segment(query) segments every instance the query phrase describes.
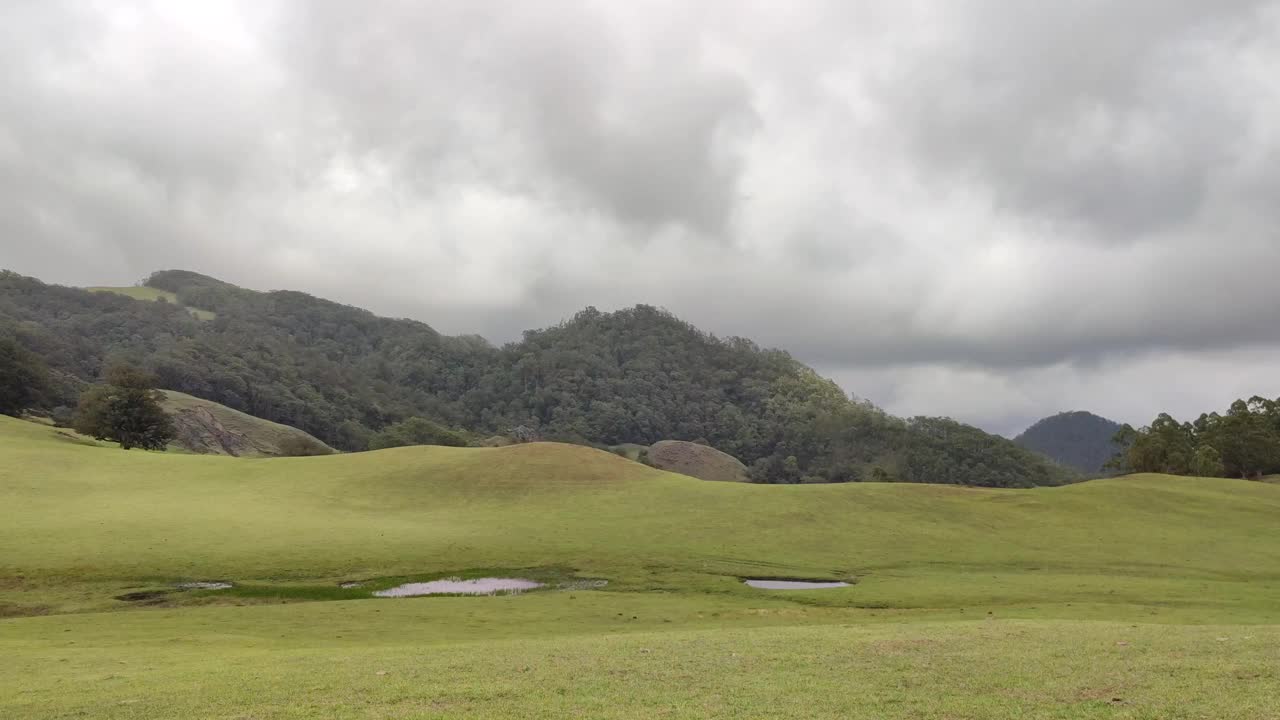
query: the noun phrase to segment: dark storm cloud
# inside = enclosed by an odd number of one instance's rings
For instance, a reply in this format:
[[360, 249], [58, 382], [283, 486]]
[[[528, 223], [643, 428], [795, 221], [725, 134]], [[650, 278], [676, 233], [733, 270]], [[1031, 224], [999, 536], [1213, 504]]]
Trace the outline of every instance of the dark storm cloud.
[[[293, 288], [501, 341], [569, 316], [584, 305], [660, 304], [708, 329], [780, 345], [896, 412], [946, 412], [1004, 430], [1049, 411], [1094, 406], [1139, 422], [1160, 408], [1187, 409], [1267, 379], [1277, 349], [1280, 251], [1280, 1], [1009, 3], [991, 0], [759, 3], [467, 2], [157, 2], [13, 2], [0, 29], [0, 265], [66, 284], [128, 283], [159, 267], [188, 267], [260, 289]], [[1189, 372], [1199, 373], [1204, 393], [1167, 394]]]

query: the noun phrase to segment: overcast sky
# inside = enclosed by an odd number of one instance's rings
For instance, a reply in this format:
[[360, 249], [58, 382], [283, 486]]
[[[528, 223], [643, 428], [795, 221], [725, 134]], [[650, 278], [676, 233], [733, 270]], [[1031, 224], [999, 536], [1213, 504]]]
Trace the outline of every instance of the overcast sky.
[[0, 266], [62, 284], [131, 284], [156, 269], [184, 267], [257, 289], [294, 289], [500, 341], [563, 319], [583, 306], [661, 305], [708, 330], [785, 348], [858, 394], [898, 414], [946, 414], [1007, 434], [1052, 411], [1083, 409], [1141, 424], [1163, 409], [1188, 417], [1251, 394], [1280, 395], [1280, 1], [1208, 0], [864, 0], [759, 2], [217, 1], [5, 0], [0, 32]]

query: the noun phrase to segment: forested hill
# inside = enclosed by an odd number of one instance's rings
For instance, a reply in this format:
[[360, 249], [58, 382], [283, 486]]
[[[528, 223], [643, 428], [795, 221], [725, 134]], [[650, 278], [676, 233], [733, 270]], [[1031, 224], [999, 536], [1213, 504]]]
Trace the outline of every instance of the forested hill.
[[1043, 454], [1060, 463], [1090, 475], [1097, 475], [1104, 472], [1104, 465], [1114, 457], [1120, 449], [1113, 440], [1122, 426], [1118, 423], [1088, 412], [1076, 411], [1061, 413], [1038, 421], [1016, 438], [1015, 442], [1024, 447]]
[[545, 438], [597, 444], [650, 443], [665, 439], [700, 439], [747, 462], [755, 480], [770, 482], [827, 482], [889, 480], [1004, 486], [1053, 485], [1073, 479], [1067, 470], [1010, 442], [946, 419], [897, 419], [866, 403], [851, 401], [839, 388], [781, 351], [761, 349], [747, 339], [713, 337], [661, 310], [644, 305], [607, 314], [589, 307], [558, 326], [525, 333], [521, 341], [498, 348], [476, 336], [448, 337], [417, 321], [382, 318], [366, 311], [291, 291], [254, 292], [185, 270], [154, 273], [146, 285], [162, 292], [158, 302], [51, 285], [12, 273], [0, 273], [0, 332], [10, 332], [47, 361], [58, 380], [60, 403], [71, 404], [81, 384], [95, 380], [107, 363], [122, 359], [155, 371], [164, 387], [206, 398], [263, 418], [298, 427], [341, 449], [364, 449], [370, 432], [415, 415], [476, 433], [502, 433], [523, 425]]

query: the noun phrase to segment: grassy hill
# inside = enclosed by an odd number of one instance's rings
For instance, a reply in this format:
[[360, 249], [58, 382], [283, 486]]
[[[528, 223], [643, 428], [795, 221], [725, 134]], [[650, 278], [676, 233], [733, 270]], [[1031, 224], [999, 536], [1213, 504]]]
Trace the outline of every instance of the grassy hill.
[[174, 444], [181, 449], [203, 454], [218, 454], [240, 456], [275, 456], [290, 454], [282, 447], [291, 442], [315, 448], [315, 455], [334, 451], [309, 434], [295, 428], [252, 416], [214, 402], [171, 390], [165, 390], [164, 410], [173, 417], [177, 433]]
[[[132, 286], [124, 287], [96, 286], [84, 288], [90, 292], [115, 294], [138, 300], [153, 302], [166, 302], [181, 306], [182, 305], [176, 293], [170, 291], [148, 286]], [[214, 312], [190, 307], [185, 307], [188, 313], [197, 319], [207, 321], [214, 319], [218, 316]]]
[[665, 440], [654, 444], [648, 451], [648, 460], [654, 466], [660, 469], [683, 474], [705, 480], [728, 482], [749, 482], [747, 468], [735, 458], [714, 448], [692, 442]]
[[[1024, 491], [897, 484], [782, 486], [701, 482], [580, 446], [540, 443], [497, 448], [418, 447], [324, 457], [255, 459], [129, 452], [77, 442], [46, 426], [0, 417], [0, 506], [10, 510], [0, 531], [0, 649], [13, 671], [0, 674], [0, 716], [409, 717], [495, 716], [688, 717], [1112, 717], [1198, 717], [1211, 709], [1236, 717], [1265, 717], [1280, 677], [1266, 670], [1280, 639], [1280, 541], [1272, 530], [1280, 509], [1280, 487], [1263, 483], [1143, 476]], [[374, 599], [369, 589], [402, 580], [477, 573], [609, 581], [604, 589], [545, 590], [519, 597]], [[742, 585], [744, 576], [856, 580], [840, 590], [766, 593]], [[212, 578], [236, 583], [233, 590], [169, 592], [153, 606], [115, 598]], [[363, 588], [339, 589], [349, 579], [369, 582]]]

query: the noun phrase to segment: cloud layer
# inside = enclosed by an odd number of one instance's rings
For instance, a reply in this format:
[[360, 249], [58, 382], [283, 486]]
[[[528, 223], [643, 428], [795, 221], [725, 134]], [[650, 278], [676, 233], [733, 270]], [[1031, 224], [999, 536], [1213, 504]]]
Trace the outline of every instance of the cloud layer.
[[588, 304], [609, 308], [640, 302], [662, 305], [708, 329], [782, 347], [898, 413], [946, 413], [1005, 433], [1057, 409], [1086, 408], [1140, 423], [1162, 409], [1195, 414], [1242, 394], [1278, 394], [1280, 282], [1280, 74], [1280, 2], [1163, 0], [1012, 4], [987, 0], [762, 3], [464, 2], [19, 2], [0, 29], [0, 266], [70, 284], [125, 283], [167, 266], [194, 269], [257, 288], [293, 288], [499, 340], [557, 320]]

